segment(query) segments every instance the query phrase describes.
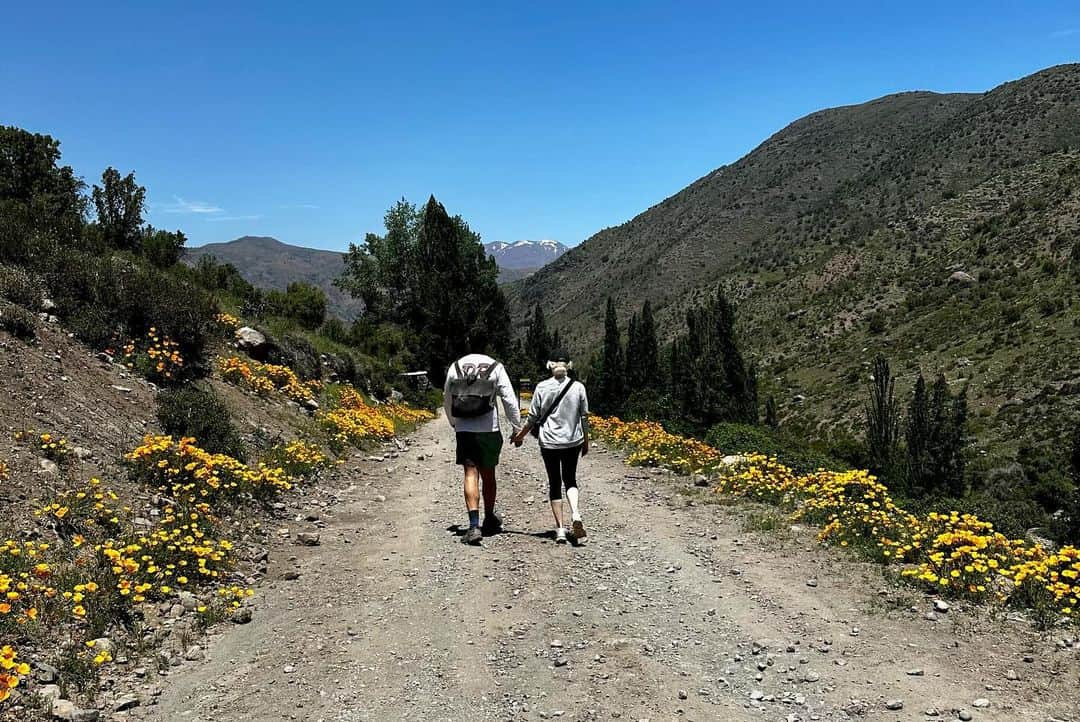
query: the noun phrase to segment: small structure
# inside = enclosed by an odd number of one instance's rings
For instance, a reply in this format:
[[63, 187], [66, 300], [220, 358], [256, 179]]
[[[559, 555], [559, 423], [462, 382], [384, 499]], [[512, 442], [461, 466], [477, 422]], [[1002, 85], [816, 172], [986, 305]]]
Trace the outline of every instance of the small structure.
[[430, 389], [431, 385], [427, 371], [414, 371], [400, 374], [400, 377], [413, 388], [419, 391], [426, 391]]

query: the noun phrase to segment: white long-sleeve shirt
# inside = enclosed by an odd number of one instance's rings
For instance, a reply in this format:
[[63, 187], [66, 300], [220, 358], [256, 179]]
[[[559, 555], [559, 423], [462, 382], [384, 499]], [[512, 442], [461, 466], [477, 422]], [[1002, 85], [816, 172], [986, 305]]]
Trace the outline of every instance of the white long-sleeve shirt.
[[588, 401], [585, 387], [582, 383], [565, 378], [560, 381], [552, 377], [539, 383], [534, 392], [529, 412], [529, 420], [538, 421], [543, 412], [557, 397], [567, 383], [574, 383], [540, 429], [539, 438], [540, 447], [548, 449], [561, 449], [572, 448], [583, 443], [588, 430]]
[[[457, 432], [500, 432], [498, 405], [497, 403], [488, 414], [472, 418], [455, 418], [452, 413], [452, 397], [450, 391], [451, 380], [459, 377], [455, 368], [452, 364], [447, 372], [444, 390], [444, 408], [447, 419]], [[521, 428], [521, 421], [519, 403], [505, 367], [500, 363], [492, 375], [496, 385], [497, 393], [514, 434]], [[486, 354], [468, 354], [457, 361], [463, 374], [467, 376], [472, 372], [481, 373], [497, 361]]]

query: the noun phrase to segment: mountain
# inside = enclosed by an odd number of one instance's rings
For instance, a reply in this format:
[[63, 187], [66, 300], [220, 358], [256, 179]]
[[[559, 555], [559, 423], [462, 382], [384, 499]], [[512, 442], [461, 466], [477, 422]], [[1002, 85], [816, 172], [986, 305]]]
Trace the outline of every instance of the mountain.
[[1080, 278], [1080, 65], [1051, 68], [984, 93], [900, 93], [857, 105], [820, 111], [793, 122], [737, 162], [717, 169], [622, 225], [604, 229], [533, 275], [510, 286], [512, 315], [522, 325], [537, 302], [569, 345], [581, 350], [595, 348], [602, 333], [605, 299], [613, 296], [624, 320], [648, 298], [669, 335], [688, 306], [721, 283], [739, 306], [742, 339], [757, 362], [764, 394], [776, 393], [785, 422], [820, 437], [859, 425], [868, 364], [878, 351], [894, 359], [902, 394], [920, 369], [968, 389], [977, 437], [1006, 445], [1058, 441], [1076, 418], [1075, 394], [1080, 388], [1079, 318], [1072, 304]]
[[200, 256], [209, 255], [216, 257], [218, 261], [233, 264], [247, 281], [259, 287], [284, 290], [291, 281], [303, 281], [319, 287], [328, 294], [328, 312], [345, 320], [353, 320], [362, 309], [362, 304], [333, 286], [333, 281], [342, 273], [344, 266], [342, 253], [288, 245], [270, 237], [245, 236], [228, 242], [208, 244], [200, 247], [186, 249], [185, 262], [194, 263]]
[[506, 282], [526, 277], [565, 254], [570, 248], [559, 242], [552, 240], [543, 240], [537, 241], [521, 240], [513, 242], [497, 241], [485, 244], [486, 253], [497, 261], [500, 271], [500, 281]]

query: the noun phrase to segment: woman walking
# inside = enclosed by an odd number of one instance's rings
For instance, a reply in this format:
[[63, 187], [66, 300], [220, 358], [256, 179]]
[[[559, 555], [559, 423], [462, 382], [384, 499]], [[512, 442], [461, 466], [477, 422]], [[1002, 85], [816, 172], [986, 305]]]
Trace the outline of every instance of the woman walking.
[[572, 535], [577, 544], [586, 544], [587, 536], [580, 510], [577, 480], [578, 459], [589, 452], [588, 423], [588, 400], [584, 385], [568, 376], [572, 363], [567, 353], [562, 349], [551, 352], [547, 367], [553, 375], [539, 384], [534, 391], [526, 425], [512, 440], [519, 447], [529, 432], [538, 439], [549, 482], [549, 498], [555, 523], [555, 539], [557, 543], [567, 543], [568, 537], [562, 501], [564, 486], [571, 513]]

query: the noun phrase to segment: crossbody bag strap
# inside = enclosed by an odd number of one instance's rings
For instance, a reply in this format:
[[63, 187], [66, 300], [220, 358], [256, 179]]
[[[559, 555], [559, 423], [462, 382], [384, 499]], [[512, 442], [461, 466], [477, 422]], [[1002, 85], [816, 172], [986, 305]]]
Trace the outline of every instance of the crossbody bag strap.
[[538, 419], [537, 426], [542, 427], [543, 425], [558, 406], [576, 380], [570, 379], [548, 408], [542, 415], [540, 419]]

